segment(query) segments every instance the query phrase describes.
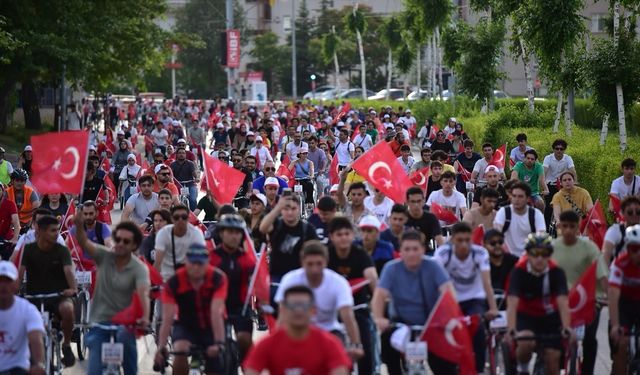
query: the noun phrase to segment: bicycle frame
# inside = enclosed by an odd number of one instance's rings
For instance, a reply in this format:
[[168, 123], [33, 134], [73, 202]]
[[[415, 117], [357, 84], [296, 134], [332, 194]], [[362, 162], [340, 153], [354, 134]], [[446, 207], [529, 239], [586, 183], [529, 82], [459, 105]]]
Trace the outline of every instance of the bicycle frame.
[[39, 305], [39, 310], [41, 314], [45, 329], [44, 341], [45, 355], [45, 372], [47, 375], [56, 374], [61, 374], [62, 371], [60, 335], [60, 331], [53, 327], [53, 322], [48, 311], [45, 310], [45, 300], [62, 297], [62, 293], [51, 293], [47, 294], [23, 295], [26, 300], [37, 300]]

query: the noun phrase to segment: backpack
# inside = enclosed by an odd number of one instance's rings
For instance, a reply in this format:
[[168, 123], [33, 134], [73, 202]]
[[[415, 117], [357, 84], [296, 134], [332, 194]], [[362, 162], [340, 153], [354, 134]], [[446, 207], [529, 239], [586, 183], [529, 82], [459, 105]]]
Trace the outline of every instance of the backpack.
[[622, 224], [618, 224], [621, 234], [621, 238], [620, 242], [616, 245], [614, 250], [613, 259], [615, 259], [618, 257], [624, 246], [625, 242], [626, 228]]
[[96, 221], [95, 229], [96, 239], [97, 243], [103, 245], [105, 244], [103, 236], [103, 226], [102, 228], [103, 223]]
[[[509, 205], [510, 206], [505, 206], [505, 221], [504, 225], [502, 229], [502, 234], [506, 233], [508, 230], [510, 226], [512, 217], [511, 206]], [[536, 232], [535, 221], [535, 208], [533, 208], [529, 206], [528, 209], [528, 216], [531, 232], [532, 233]]]
[[[443, 266], [446, 270], [451, 261], [453, 253], [453, 249], [451, 243], [447, 244], [447, 248], [445, 251], [447, 258]], [[479, 265], [478, 264], [475, 260], [475, 252], [472, 246], [470, 253], [471, 251], [471, 259], [475, 266], [476, 271], [477, 270], [479, 269]]]

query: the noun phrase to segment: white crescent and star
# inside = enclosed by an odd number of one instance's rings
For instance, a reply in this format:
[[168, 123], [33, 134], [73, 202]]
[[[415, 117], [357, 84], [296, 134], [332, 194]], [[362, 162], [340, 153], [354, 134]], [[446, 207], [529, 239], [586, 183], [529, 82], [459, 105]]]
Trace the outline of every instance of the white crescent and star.
[[586, 291], [583, 286], [583, 285], [578, 284], [576, 288], [576, 291], [579, 297], [578, 304], [574, 307], [570, 307], [570, 312], [573, 313], [582, 309], [585, 305], [587, 301], [587, 296]]
[[[368, 172], [370, 178], [371, 178], [372, 182], [377, 180], [374, 177], [375, 172], [379, 169], [381, 168], [387, 171], [390, 178], [392, 176], [392, 172], [389, 166], [386, 162], [378, 161], [376, 162], [375, 162], [369, 167]], [[392, 183], [389, 179], [385, 178], [383, 179], [384, 187], [388, 189], [392, 186]]]
[[[420, 176], [420, 180], [416, 184], [420, 186], [424, 185], [426, 182], [426, 177], [424, 173], [417, 171], [416, 174]], [[414, 176], [415, 178], [415, 175]]]
[[461, 327], [461, 323], [458, 319], [454, 318], [453, 318], [446, 324], [444, 333], [446, 341], [452, 346], [458, 348], [462, 346], [455, 340], [454, 334], [453, 336], [453, 331]]
[[[69, 153], [73, 156], [74, 160], [73, 167], [70, 172], [66, 173], [60, 173], [60, 176], [65, 179], [71, 179], [76, 177], [79, 169], [80, 159], [80, 155], [78, 150], [76, 146], [71, 146], [66, 148], [62, 155], [63, 156]], [[53, 164], [52, 169], [57, 170], [61, 167], [62, 163], [61, 158], [57, 158]]]
[[496, 161], [498, 162], [502, 162], [504, 159], [504, 155], [502, 151], [500, 150], [496, 150], [496, 154], [500, 155], [500, 158]]

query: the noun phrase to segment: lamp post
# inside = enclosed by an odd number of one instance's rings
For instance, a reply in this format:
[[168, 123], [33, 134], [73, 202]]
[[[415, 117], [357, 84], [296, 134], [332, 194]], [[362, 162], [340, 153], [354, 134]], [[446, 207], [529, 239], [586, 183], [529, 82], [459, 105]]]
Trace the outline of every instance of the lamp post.
[[315, 101], [315, 99], [316, 81], [315, 81], [317, 77], [316, 76], [315, 74], [311, 74], [310, 79], [311, 79], [312, 97]]

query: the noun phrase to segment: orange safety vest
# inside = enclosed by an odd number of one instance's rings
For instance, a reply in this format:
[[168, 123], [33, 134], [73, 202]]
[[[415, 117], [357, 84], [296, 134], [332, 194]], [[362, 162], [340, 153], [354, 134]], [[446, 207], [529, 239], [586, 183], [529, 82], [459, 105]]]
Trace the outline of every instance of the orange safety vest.
[[[30, 211], [34, 208], [31, 202], [31, 197], [33, 193], [33, 189], [28, 186], [24, 186], [23, 202], [18, 212], [19, 216], [19, 220], [21, 224], [28, 224], [31, 220], [34, 213]], [[15, 194], [13, 186], [10, 186], [6, 191], [9, 199], [15, 203], [16, 203], [16, 206], [19, 206], [16, 201]]]

